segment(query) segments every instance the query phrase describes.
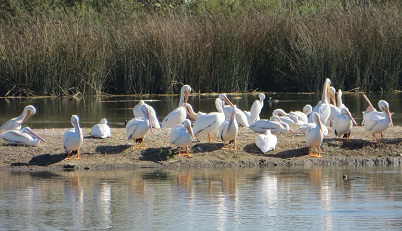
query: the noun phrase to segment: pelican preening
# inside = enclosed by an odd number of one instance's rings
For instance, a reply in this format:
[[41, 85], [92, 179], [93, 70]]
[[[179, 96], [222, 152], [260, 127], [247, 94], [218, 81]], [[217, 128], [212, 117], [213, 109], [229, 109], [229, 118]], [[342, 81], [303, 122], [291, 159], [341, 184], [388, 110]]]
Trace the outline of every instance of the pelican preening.
[[[315, 127], [312, 127], [306, 131], [306, 143], [308, 148], [308, 152], [309, 156], [314, 157], [321, 157], [320, 151], [320, 147], [324, 137], [320, 116], [317, 112], [313, 112], [311, 116], [313, 120], [316, 125]], [[312, 147], [317, 147], [317, 153], [315, 154], [312, 153], [311, 150]]]
[[393, 122], [391, 117], [392, 115], [389, 110], [389, 104], [384, 100], [380, 100], [378, 104], [379, 108], [380, 108], [381, 112], [373, 111], [364, 113], [363, 117], [363, 121], [362, 124], [365, 130], [371, 133], [373, 137], [373, 142], [377, 142], [376, 138], [375, 133], [380, 133], [381, 137], [381, 140], [383, 140], [383, 132], [389, 127], [393, 127]]
[[41, 141], [46, 141], [44, 139], [34, 132], [28, 127], [26, 127], [21, 130], [10, 130], [5, 133], [0, 137], [5, 140], [8, 144], [19, 145], [37, 146], [39, 145]]
[[[192, 156], [189, 152], [188, 146], [192, 143], [193, 139], [195, 138], [193, 132], [191, 125], [191, 122], [187, 119], [185, 119], [182, 124], [175, 125], [173, 128], [171, 128], [169, 132], [170, 144], [177, 146], [178, 151], [178, 155], [180, 156], [184, 155], [185, 156]], [[180, 151], [181, 147], [185, 147], [186, 151], [183, 155]]]
[[104, 139], [105, 138], [111, 137], [111, 130], [109, 126], [108, 127], [106, 118], [102, 118], [99, 123], [99, 124], [94, 125], [91, 129], [91, 134], [93, 137], [100, 138]]
[[67, 153], [67, 159], [70, 159], [70, 154], [74, 153], [75, 151], [77, 155], [76, 159], [80, 159], [80, 148], [83, 142], [83, 136], [82, 131], [79, 124], [79, 117], [76, 115], [72, 115], [71, 120], [71, 124], [72, 124], [74, 128], [69, 129], [64, 133], [62, 143], [63, 141], [63, 146], [65, 150]]
[[261, 134], [256, 137], [256, 146], [264, 153], [268, 152], [272, 150], [275, 150], [277, 143], [277, 138], [275, 135], [271, 134], [271, 132], [268, 128], [264, 134]]
[[21, 129], [21, 125], [23, 125], [30, 117], [36, 113], [36, 109], [34, 106], [30, 105], [29, 105], [25, 107], [22, 114], [18, 117], [11, 119], [3, 124], [0, 128], [0, 130], [10, 130]]
[[143, 117], [139, 118], [135, 118], [129, 121], [127, 124], [125, 129], [126, 133], [126, 137], [127, 141], [133, 140], [133, 148], [139, 148], [138, 143], [141, 143], [141, 148], [145, 147], [144, 137], [147, 131], [150, 130], [152, 131], [152, 124], [150, 121], [150, 110], [148, 106], [147, 105], [144, 105], [140, 106], [140, 111]]
[[207, 114], [208, 113], [200, 112], [200, 111], [196, 113], [194, 111], [191, 105], [192, 104], [186, 103], [184, 103], [184, 107], [187, 109], [189, 117], [193, 120], [194, 120], [194, 121], [203, 116]]
[[[327, 78], [324, 83], [323, 85], [322, 98], [320, 102], [314, 107], [312, 112], [314, 112], [318, 113], [320, 117], [320, 121], [324, 124], [326, 124], [331, 112], [329, 100], [331, 94], [330, 93], [330, 86], [331, 82], [329, 78]], [[309, 122], [313, 122], [314, 118], [313, 118], [310, 113], [309, 121], [308, 119]]]
[[[229, 117], [230, 119], [232, 109], [231, 108], [233, 105], [231, 101], [227, 98], [226, 94], [220, 94], [219, 97], [223, 102], [228, 104], [229, 105], [224, 105], [223, 110], [225, 116], [225, 120], [229, 120]], [[235, 110], [235, 116], [238, 123], [239, 124], [244, 127], [248, 127], [249, 125], [247, 117], [245, 113], [236, 107]]]
[[181, 89], [180, 99], [179, 104], [179, 106], [167, 115], [162, 122], [162, 128], [170, 128], [178, 124], [181, 124], [186, 118], [187, 114], [187, 110], [184, 108], [183, 104], [188, 102], [188, 97], [191, 91], [191, 87], [188, 85], [184, 85]]
[[160, 128], [160, 125], [158, 120], [157, 117], [156, 113], [153, 107], [145, 103], [144, 100], [140, 100], [140, 101], [133, 109], [133, 113], [135, 118], [142, 118], [142, 114], [140, 110], [140, 106], [145, 105], [148, 107], [150, 115], [150, 122], [152, 123], [152, 127], [155, 128]]
[[[231, 117], [230, 117], [229, 121], [224, 121], [219, 128], [219, 136], [223, 142], [225, 146], [221, 149], [230, 149], [230, 144], [233, 143], [233, 150], [236, 150], [236, 142], [238, 131], [238, 126], [235, 115], [236, 113], [235, 108], [236, 110], [236, 106], [233, 106], [232, 109]], [[228, 143], [226, 147], [225, 142], [229, 142]]]
[[267, 129], [271, 130], [272, 133], [281, 133], [290, 131], [291, 133], [291, 130], [288, 124], [284, 123], [283, 124], [277, 121], [274, 121], [263, 119], [255, 122], [251, 125], [249, 127], [251, 130], [257, 133], [265, 133]]

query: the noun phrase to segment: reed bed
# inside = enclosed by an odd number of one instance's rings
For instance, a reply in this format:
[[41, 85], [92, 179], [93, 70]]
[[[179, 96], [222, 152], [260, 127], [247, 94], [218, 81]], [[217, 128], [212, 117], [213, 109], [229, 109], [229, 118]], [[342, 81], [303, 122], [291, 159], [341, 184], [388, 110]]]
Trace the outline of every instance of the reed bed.
[[277, 0], [265, 1], [219, 1], [215, 0], [197, 1], [130, 1], [53, 1], [54, 5], [45, 5], [39, 1], [25, 1], [10, 0], [3, 2], [3, 7], [0, 11], [0, 96], [37, 95], [54, 95], [143, 94], [164, 94], [177, 93], [181, 83], [190, 84], [196, 92], [245, 92], [254, 90], [269, 91], [319, 91], [325, 78], [330, 77], [335, 87], [345, 90], [374, 91], [401, 90], [402, 49], [401, 2], [397, 1], [281, 1]]

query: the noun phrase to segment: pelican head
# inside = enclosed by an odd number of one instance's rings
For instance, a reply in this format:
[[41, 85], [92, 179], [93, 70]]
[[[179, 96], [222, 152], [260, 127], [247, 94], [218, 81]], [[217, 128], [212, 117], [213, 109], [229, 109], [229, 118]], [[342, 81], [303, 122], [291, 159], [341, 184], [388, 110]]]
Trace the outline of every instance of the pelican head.
[[331, 86], [330, 89], [330, 98], [335, 106], [337, 106], [337, 103], [335, 98], [336, 90], [335, 88]]
[[19, 124], [22, 125], [33, 115], [36, 114], [36, 109], [33, 105], [29, 105], [25, 107], [23, 111], [23, 115], [25, 115], [21, 123]]
[[311, 105], [310, 104], [306, 104], [303, 108], [303, 113], [307, 115], [309, 115], [312, 111], [313, 109]]
[[149, 109], [147, 105], [143, 105], [140, 107], [140, 111], [142, 114], [144, 119], [147, 119], [149, 122], [149, 127], [152, 133], [152, 124], [151, 122]]
[[317, 112], [313, 112], [313, 115], [312, 115], [316, 123], [319, 127], [322, 132], [323, 132], [322, 124], [321, 121], [320, 116]]
[[352, 121], [354, 125], [357, 125], [356, 121], [355, 121], [350, 112], [348, 108], [345, 107], [341, 109], [341, 113], [349, 117], [351, 121]]
[[231, 101], [227, 98], [226, 94], [219, 94], [219, 99], [231, 106], [234, 106]]
[[188, 99], [188, 97], [191, 91], [191, 87], [188, 85], [184, 85], [181, 89], [181, 95], [184, 95], [184, 102], [187, 103]]
[[228, 133], [235, 119], [235, 113], [236, 105], [233, 105], [232, 108], [231, 116], [229, 122], [227, 130]]
[[71, 118], [71, 123], [74, 127], [77, 126], [79, 127], [79, 117], [76, 115], [72, 115]]
[[100, 124], [105, 124], [106, 126], [107, 122], [107, 119], [106, 118], [102, 118], [100, 121]]
[[193, 139], [195, 139], [191, 125], [191, 124], [190, 120], [186, 119], [185, 119], [182, 124], [185, 126], [188, 132], [192, 138]]
[[260, 101], [266, 100], [265, 99], [265, 94], [261, 93], [259, 93], [259, 96], [258, 94]]
[[41, 140], [41, 141], [45, 142], [45, 140], [37, 134], [30, 129], [29, 127], [26, 127], [22, 129], [22, 132], [28, 134], [32, 136], [34, 136]]
[[379, 107], [381, 111], [385, 113], [388, 117], [390, 121], [391, 127], [393, 127], [393, 122], [391, 116], [391, 114], [389, 110], [389, 104], [384, 100], [380, 100], [378, 104]]

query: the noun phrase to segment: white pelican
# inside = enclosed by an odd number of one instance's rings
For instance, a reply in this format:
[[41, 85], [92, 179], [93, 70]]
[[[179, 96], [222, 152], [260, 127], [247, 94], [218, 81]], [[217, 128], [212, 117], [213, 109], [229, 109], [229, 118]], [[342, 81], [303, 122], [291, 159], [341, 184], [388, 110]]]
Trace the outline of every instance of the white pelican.
[[[313, 112], [311, 116], [316, 126], [311, 128], [307, 130], [306, 135], [306, 143], [308, 148], [308, 152], [309, 156], [316, 157], [322, 157], [320, 153], [320, 147], [323, 140], [324, 136], [322, 129], [322, 125], [321, 121], [320, 116], [317, 112]], [[315, 154], [312, 153], [311, 150], [312, 147], [317, 147], [318, 152]]]
[[[300, 132], [301, 131], [305, 136], [309, 130], [316, 127], [316, 123], [306, 123], [302, 125], [299, 128]], [[329, 129], [323, 124], [321, 124], [321, 128], [324, 135], [325, 136], [327, 136], [329, 133]]]
[[342, 97], [343, 94], [341, 89], [338, 89], [337, 96], [336, 95], [337, 103], [337, 107], [341, 109], [342, 108], [347, 107], [343, 104]]
[[153, 128], [160, 128], [160, 125], [155, 111], [153, 107], [145, 103], [144, 100], [140, 100], [140, 101], [133, 109], [133, 113], [135, 118], [142, 118], [142, 114], [140, 111], [140, 106], [145, 105], [149, 108], [150, 115], [150, 119]]
[[303, 123], [299, 121], [297, 116], [288, 114], [290, 115], [286, 116], [280, 116], [274, 115], [270, 117], [270, 120], [273, 121], [286, 123], [290, 128], [299, 128]]
[[185, 103], [187, 103], [188, 97], [191, 91], [191, 87], [188, 85], [184, 85], [181, 89], [181, 93], [180, 97], [179, 106], [167, 115], [162, 122], [162, 128], [170, 128], [176, 125], [177, 124], [181, 124], [187, 116], [187, 112], [183, 105]]
[[196, 113], [194, 111], [191, 105], [192, 104], [186, 103], [184, 103], [184, 107], [187, 109], [189, 117], [193, 119], [194, 121], [201, 117], [202, 116], [206, 115], [208, 113], [200, 112], [200, 111]]
[[295, 124], [300, 124], [307, 123], [308, 119], [307, 115], [310, 113], [311, 113], [312, 108], [311, 106], [307, 104], [303, 109], [303, 112], [299, 111], [292, 111], [288, 113], [287, 113], [282, 109], [275, 109], [272, 114], [274, 116], [278, 116], [285, 122], [287, 121], [292, 124], [297, 123]]
[[255, 100], [252, 105], [250, 111], [244, 111], [244, 113], [247, 117], [248, 124], [251, 124], [257, 120], [261, 119], [260, 118], [260, 113], [264, 105], [265, 95], [266, 94], [260, 93], [259, 94], [259, 100]]
[[83, 136], [82, 131], [79, 125], [79, 117], [76, 115], [72, 115], [71, 120], [71, 124], [72, 124], [74, 128], [69, 129], [64, 133], [62, 143], [63, 141], [63, 146], [65, 150], [67, 153], [67, 159], [70, 159], [70, 154], [72, 154], [72, 152], [76, 152], [77, 156], [76, 159], [80, 159], [80, 150], [79, 150], [83, 142]]
[[[223, 110], [225, 116], [225, 120], [229, 120], [229, 117], [230, 119], [232, 109], [231, 108], [233, 105], [231, 101], [227, 98], [226, 94], [220, 94], [219, 97], [225, 104], [225, 102], [229, 105], [224, 105]], [[235, 110], [235, 116], [238, 123], [239, 124], [244, 127], [248, 127], [249, 125], [248, 120], [246, 115], [243, 111], [236, 107]]]
[[40, 141], [45, 141], [44, 139], [37, 134], [32, 131], [29, 127], [26, 127], [21, 130], [10, 130], [3, 134], [1, 137], [3, 139], [9, 144], [21, 145], [38, 146], [40, 143]]
[[341, 113], [336, 117], [335, 118], [333, 122], [333, 130], [334, 130], [336, 137], [337, 135], [339, 140], [341, 135], [345, 135], [348, 140], [350, 137], [350, 133], [353, 125], [357, 125], [356, 121], [354, 119], [349, 111], [349, 109], [345, 107], [344, 106], [341, 110]]
[[218, 112], [212, 112], [205, 115], [199, 118], [194, 122], [193, 129], [195, 137], [199, 140], [200, 137], [204, 135], [208, 135], [209, 142], [212, 142], [211, 133], [218, 131], [218, 130], [221, 125], [225, 120], [225, 116], [222, 109], [223, 103], [219, 98], [216, 98], [215, 103], [216, 109], [217, 107]]
[[264, 134], [261, 134], [256, 137], [256, 146], [264, 153], [269, 152], [267, 151], [275, 150], [277, 143], [277, 137], [271, 133], [271, 132], [268, 128]]
[[[326, 124], [326, 120], [327, 121], [330, 114], [331, 109], [330, 108], [329, 98], [330, 96], [330, 86], [331, 82], [329, 78], [327, 78], [324, 83], [323, 86], [322, 98], [320, 102], [314, 107], [312, 112], [316, 112], [320, 115], [320, 119], [323, 124]], [[310, 113], [309, 122], [313, 122], [313, 118], [312, 117]]]
[[140, 147], [136, 145], [141, 142], [141, 148], [145, 148], [144, 137], [146, 133], [149, 129], [152, 131], [152, 124], [150, 121], [150, 109], [146, 105], [142, 105], [140, 108], [140, 112], [142, 113], [142, 117], [137, 119], [137, 118], [130, 120], [127, 124], [125, 129], [126, 133], [126, 138], [129, 142], [129, 140], [133, 140], [133, 148], [138, 148]]
[[272, 133], [280, 133], [289, 131], [292, 132], [290, 129], [289, 125], [285, 123], [280, 123], [280, 122], [263, 119], [261, 120], [259, 120], [250, 125], [249, 128], [253, 131], [257, 133], [264, 133], [267, 131], [266, 130], [270, 129]]
[[0, 130], [13, 130], [17, 129], [20, 130], [22, 125], [33, 115], [36, 113], [36, 109], [34, 106], [30, 105], [29, 105], [25, 107], [22, 114], [18, 117], [11, 119], [3, 124], [0, 128]]
[[380, 100], [378, 104], [379, 108], [380, 108], [381, 112], [371, 112], [369, 113], [364, 116], [363, 124], [362, 124], [365, 130], [370, 132], [371, 133], [373, 137], [373, 141], [375, 142], [377, 141], [375, 135], [375, 133], [380, 133], [381, 135], [381, 140], [383, 140], [383, 131], [387, 129], [389, 126], [393, 127], [393, 123], [391, 117], [392, 115], [389, 110], [389, 106], [387, 102], [384, 100]]
[[[236, 150], [236, 142], [238, 131], [238, 125], [235, 116], [235, 110], [236, 106], [233, 106], [232, 109], [231, 117], [230, 117], [229, 121], [224, 121], [219, 128], [219, 138], [220, 136], [224, 144], [224, 147], [221, 149], [230, 149], [230, 147], [229, 145], [233, 142], [234, 148], [233, 146], [233, 150]], [[225, 142], [229, 142], [228, 143], [226, 147]]]
[[188, 146], [191, 144], [194, 138], [193, 130], [192, 129], [190, 120], [187, 119], [186, 118], [182, 124], [175, 125], [173, 128], [171, 128], [169, 132], [170, 144], [177, 146], [178, 151], [178, 155], [181, 156], [180, 150], [181, 146], [186, 148], [186, 153], [185, 151], [184, 156], [192, 156], [189, 152]]
[[91, 134], [93, 137], [100, 138], [104, 139], [105, 138], [111, 137], [111, 130], [109, 126], [108, 127], [106, 118], [102, 118], [99, 123], [99, 124], [94, 125], [91, 129]]
[[335, 93], [336, 91], [334, 87], [330, 87], [330, 99], [332, 100], [333, 104], [329, 103], [330, 107], [330, 113], [328, 118], [326, 122], [325, 123], [326, 126], [331, 127], [332, 127], [333, 123], [333, 119], [334, 120], [336, 116], [338, 116], [341, 112], [340, 108], [338, 107], [337, 106], [335, 98]]

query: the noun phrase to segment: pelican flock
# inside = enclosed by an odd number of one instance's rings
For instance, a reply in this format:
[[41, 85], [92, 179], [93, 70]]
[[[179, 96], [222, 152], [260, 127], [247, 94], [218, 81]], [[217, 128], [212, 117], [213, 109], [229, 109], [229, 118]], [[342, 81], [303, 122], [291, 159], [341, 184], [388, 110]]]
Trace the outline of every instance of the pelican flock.
[[[264, 153], [274, 150], [282, 137], [277, 138], [274, 134], [290, 132], [295, 136], [304, 134], [308, 157], [321, 157], [321, 147], [325, 137], [333, 134], [340, 142], [342, 136], [351, 142], [350, 135], [357, 124], [349, 109], [342, 101], [342, 90], [338, 89], [337, 93], [328, 77], [323, 84], [321, 101], [313, 108], [310, 104], [306, 104], [301, 111], [296, 110], [288, 112], [280, 108], [275, 108], [270, 119], [265, 119], [261, 112], [264, 106], [265, 94], [259, 93], [258, 99], [254, 101], [249, 111], [241, 110], [228, 99], [227, 95], [222, 93], [215, 100], [216, 111], [207, 113], [199, 111], [196, 113], [188, 100], [192, 88], [188, 85], [183, 85], [180, 92], [179, 105], [164, 118], [160, 126], [155, 109], [141, 100], [133, 108], [134, 118], [127, 122], [125, 129], [127, 143], [133, 143], [133, 148], [146, 148], [144, 139], [149, 130], [153, 132], [148, 136], [155, 136], [152, 128], [161, 128], [161, 132], [167, 131], [170, 144], [177, 147], [178, 155], [190, 157], [190, 146], [196, 142], [202, 142], [202, 138], [207, 136], [210, 144], [213, 140], [213, 135], [220, 139], [224, 149], [238, 150], [236, 142], [239, 138], [240, 126], [255, 132], [255, 146]], [[22, 127], [36, 112], [36, 108], [32, 105], [27, 105], [21, 115], [5, 122], [0, 128], [3, 133], [0, 136], [7, 144], [14, 145], [39, 146], [44, 139], [28, 127]], [[369, 105], [363, 113], [363, 119], [361, 125], [367, 133], [371, 135], [374, 142], [378, 142], [375, 134], [380, 134], [382, 142], [384, 139], [384, 130], [393, 127], [392, 115], [389, 104], [384, 100], [379, 100], [378, 104], [379, 110], [375, 109], [365, 94], [362, 95]], [[66, 130], [62, 138], [62, 144], [69, 160], [71, 155], [76, 154], [76, 159], [80, 159], [80, 151], [84, 138], [78, 115], [71, 115], [71, 122], [73, 128]], [[105, 138], [111, 137], [111, 129], [108, 125], [105, 117], [90, 129], [92, 137]], [[183, 154], [181, 148], [186, 148]], [[276, 101], [279, 106], [280, 101]]]

